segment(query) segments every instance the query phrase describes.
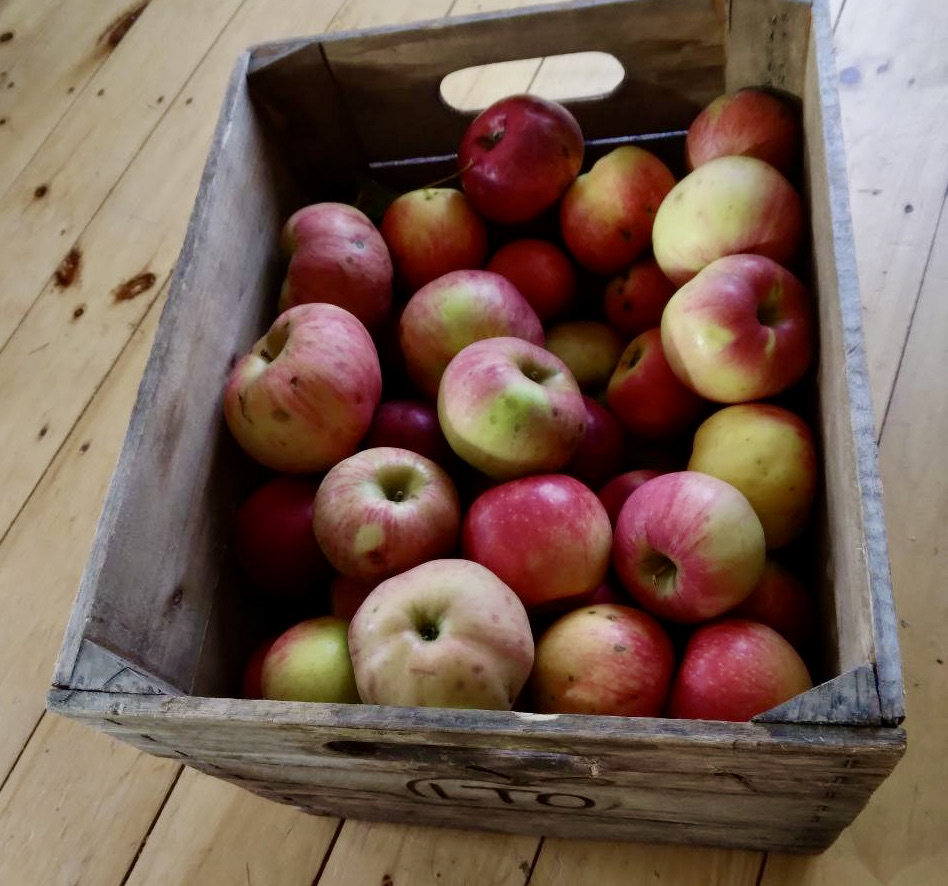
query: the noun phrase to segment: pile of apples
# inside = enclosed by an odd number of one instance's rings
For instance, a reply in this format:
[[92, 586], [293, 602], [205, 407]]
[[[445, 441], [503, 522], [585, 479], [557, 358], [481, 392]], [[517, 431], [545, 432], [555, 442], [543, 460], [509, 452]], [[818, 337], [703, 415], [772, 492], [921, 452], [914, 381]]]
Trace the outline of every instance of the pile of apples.
[[[631, 144], [615, 147], [584, 171], [584, 134], [566, 107], [539, 98], [517, 95], [496, 103], [473, 120], [458, 149], [460, 188], [431, 186], [397, 196], [376, 225], [355, 206], [322, 202], [297, 211], [283, 229], [288, 268], [274, 324], [232, 371], [224, 393], [225, 420], [244, 451], [278, 475], [250, 496], [236, 516], [233, 551], [252, 583], [273, 596], [302, 596], [313, 615], [257, 648], [243, 675], [247, 697], [744, 721], [812, 686], [802, 653], [813, 636], [815, 606], [804, 584], [769, 554], [798, 538], [810, 519], [820, 473], [813, 435], [801, 416], [772, 400], [797, 387], [813, 361], [816, 333], [811, 295], [792, 272], [803, 253], [804, 213], [794, 185], [801, 140], [796, 111], [777, 96], [751, 89], [718, 98], [696, 118], [685, 139], [687, 175], [679, 181], [658, 156]], [[667, 472], [646, 467], [640, 453], [657, 452], [669, 461], [680, 449], [691, 451]]]

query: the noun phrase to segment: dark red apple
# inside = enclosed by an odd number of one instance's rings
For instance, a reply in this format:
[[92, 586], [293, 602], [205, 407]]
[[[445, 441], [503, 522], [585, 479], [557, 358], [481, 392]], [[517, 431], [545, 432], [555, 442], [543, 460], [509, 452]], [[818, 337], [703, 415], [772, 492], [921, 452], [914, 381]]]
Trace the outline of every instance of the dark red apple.
[[648, 257], [633, 264], [607, 284], [604, 296], [604, 310], [609, 324], [629, 341], [649, 329], [659, 327], [664, 308], [675, 292], [675, 287], [660, 269], [654, 258]]
[[764, 624], [778, 632], [799, 651], [805, 650], [814, 636], [817, 616], [814, 598], [804, 585], [789, 571], [769, 558], [765, 564], [763, 575], [752, 593], [744, 602], [728, 613], [729, 616], [740, 617]]
[[445, 470], [450, 471], [456, 466], [457, 460], [443, 435], [435, 406], [420, 400], [393, 400], [381, 403], [374, 415], [372, 424], [359, 449], [394, 447], [413, 451], [433, 461]]
[[611, 524], [615, 528], [621, 508], [630, 495], [643, 484], [660, 475], [659, 471], [648, 469], [639, 469], [615, 476], [600, 489], [598, 495], [608, 514]]
[[534, 309], [543, 323], [566, 313], [573, 303], [576, 293], [576, 273], [570, 260], [561, 250], [548, 241], [536, 239], [523, 239], [513, 241], [500, 248], [488, 262], [486, 269], [504, 276], [515, 286]]
[[560, 104], [531, 95], [514, 95], [493, 104], [478, 115], [465, 132], [458, 151], [458, 160], [463, 188], [474, 207], [489, 220], [503, 224], [512, 224], [528, 221], [555, 204], [579, 174], [584, 154], [584, 140], [579, 126], [572, 114]]
[[239, 564], [253, 583], [265, 592], [281, 597], [299, 597], [314, 593], [328, 577], [331, 568], [312, 534], [313, 501], [320, 482], [302, 477], [278, 476], [254, 492], [239, 508], [234, 522], [233, 547]]
[[242, 677], [241, 690], [241, 697], [247, 699], [263, 699], [262, 678], [263, 661], [278, 635], [273, 635], [261, 642], [252, 652], [245, 665]]
[[563, 473], [575, 477], [593, 489], [597, 489], [609, 478], [621, 470], [625, 459], [625, 434], [624, 429], [612, 413], [591, 397], [582, 395], [586, 411], [585, 430], [578, 447], [570, 460], [563, 469]]
[[664, 354], [660, 329], [656, 328], [644, 332], [631, 342], [621, 356], [607, 388], [607, 403], [612, 412], [633, 435], [651, 440], [665, 439], [681, 433], [698, 423], [707, 407], [705, 401], [677, 378]]
[[771, 628], [745, 619], [727, 618], [698, 628], [689, 640], [671, 690], [667, 712], [668, 717], [743, 722], [811, 688], [812, 682], [804, 662], [788, 641]]
[[331, 613], [334, 617], [350, 620], [372, 590], [377, 586], [378, 582], [363, 580], [341, 574], [337, 574], [330, 583], [329, 589], [331, 604]]

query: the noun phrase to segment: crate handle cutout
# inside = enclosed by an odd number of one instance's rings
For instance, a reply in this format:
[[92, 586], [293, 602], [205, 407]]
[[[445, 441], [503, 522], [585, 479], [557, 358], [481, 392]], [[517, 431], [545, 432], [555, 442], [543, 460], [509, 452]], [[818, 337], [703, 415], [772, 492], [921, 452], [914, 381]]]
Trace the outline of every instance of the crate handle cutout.
[[450, 73], [440, 81], [440, 94], [442, 101], [454, 110], [464, 113], [477, 112], [510, 94], [511, 82], [527, 84], [522, 92], [560, 102], [604, 99], [611, 96], [622, 83], [626, 76], [624, 66], [611, 52], [588, 51], [500, 62], [464, 68]]

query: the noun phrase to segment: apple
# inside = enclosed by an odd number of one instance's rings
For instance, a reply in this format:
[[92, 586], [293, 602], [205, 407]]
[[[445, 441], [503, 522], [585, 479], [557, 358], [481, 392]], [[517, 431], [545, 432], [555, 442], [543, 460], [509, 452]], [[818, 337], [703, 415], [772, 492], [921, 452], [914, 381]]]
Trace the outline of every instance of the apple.
[[800, 121], [794, 108], [787, 102], [770, 93], [759, 89], [747, 88], [734, 93], [723, 95], [714, 100], [695, 118], [687, 132], [685, 147], [686, 167], [691, 170], [715, 158], [730, 155], [741, 155], [753, 157], [768, 163], [785, 175], [792, 175], [796, 168], [802, 140]]
[[381, 583], [371, 593], [350, 622], [349, 644], [360, 697], [369, 704], [510, 710], [529, 677], [534, 657], [534, 644], [527, 615], [515, 593], [489, 570], [475, 563], [458, 559], [431, 560]]
[[385, 320], [391, 311], [393, 267], [388, 249], [381, 235], [366, 215], [354, 207], [339, 203], [326, 202], [305, 207], [293, 214], [283, 228], [284, 247], [291, 257], [278, 308], [280, 312], [299, 304], [314, 302], [327, 302], [347, 309], [369, 328], [375, 328]]
[[561, 323], [550, 328], [546, 335], [546, 348], [562, 360], [570, 370], [583, 391], [595, 391], [603, 388], [607, 383], [622, 353], [625, 342], [615, 330], [603, 323], [592, 321], [574, 321]]
[[789, 571], [774, 561], [768, 558], [761, 578], [751, 595], [727, 614], [764, 624], [775, 630], [800, 652], [806, 649], [814, 636], [817, 619], [816, 605], [813, 596], [801, 582]]
[[659, 471], [648, 469], [638, 469], [617, 475], [610, 480], [599, 490], [598, 497], [605, 508], [613, 529], [615, 529], [619, 514], [623, 505], [630, 495], [643, 484], [660, 475]]
[[579, 173], [584, 155], [584, 142], [581, 130], [573, 115], [561, 104], [531, 95], [514, 95], [498, 101], [480, 113], [467, 128], [459, 145], [458, 158], [462, 187], [475, 208], [489, 220], [502, 224], [511, 224], [529, 221], [557, 202]]
[[696, 393], [716, 402], [735, 403], [771, 397], [791, 387], [803, 376], [812, 361], [815, 344], [815, 323], [808, 293], [802, 284], [788, 271], [767, 257], [755, 255], [728, 255], [712, 262], [676, 292], [664, 310], [660, 335], [669, 364], [677, 377]]
[[728, 618], [698, 628], [689, 639], [671, 689], [667, 710], [668, 717], [740, 722], [746, 721], [788, 700], [812, 687], [812, 681], [803, 660], [790, 644], [772, 628], [744, 619]]
[[629, 496], [618, 516], [613, 549], [613, 567], [623, 585], [642, 607], [653, 614], [673, 622], [691, 624], [718, 616], [742, 602], [753, 591], [763, 571], [765, 559], [764, 532], [752, 507], [738, 490], [721, 480], [692, 470], [664, 474], [647, 482]]
[[634, 146], [624, 146], [615, 149], [597, 161], [588, 172], [578, 178], [565, 194], [560, 206], [560, 228], [568, 251], [579, 264], [594, 273], [605, 275], [617, 274], [641, 256], [650, 244], [653, 223], [660, 205], [675, 183], [674, 176], [664, 163], [653, 154]]
[[274, 596], [294, 598], [312, 596], [329, 575], [329, 564], [313, 536], [312, 527], [313, 501], [320, 483], [316, 480], [297, 476], [278, 476], [255, 491], [242, 504], [235, 515], [232, 542], [236, 558], [243, 571], [258, 588]]
[[277, 637], [272, 635], [257, 645], [246, 662], [242, 676], [241, 687], [241, 697], [247, 699], [260, 699], [264, 698], [262, 683], [263, 663], [266, 656]]
[[628, 341], [649, 329], [659, 327], [665, 306], [675, 292], [675, 287], [661, 270], [652, 256], [635, 262], [623, 272], [609, 281], [604, 291], [604, 311], [610, 326]]
[[362, 450], [335, 465], [322, 480], [313, 503], [313, 533], [330, 563], [342, 574], [365, 580], [379, 580], [451, 552], [457, 541], [460, 525], [460, 506], [457, 492], [449, 476], [432, 461], [408, 450], [389, 447]]
[[367, 581], [340, 574], [336, 574], [330, 583], [329, 590], [331, 605], [331, 615], [347, 620], [351, 619], [369, 594], [379, 584], [374, 581]]
[[658, 622], [645, 612], [624, 605], [600, 604], [582, 607], [560, 618], [542, 634], [536, 646], [535, 663], [531, 681], [531, 693], [537, 713], [569, 713], [637, 717], [661, 717], [675, 667], [675, 656], [671, 640]]
[[650, 440], [659, 440], [673, 437], [694, 426], [705, 412], [706, 402], [677, 378], [665, 356], [660, 329], [656, 328], [640, 334], [624, 350], [608, 383], [606, 398], [610, 410], [633, 435]]
[[431, 403], [408, 399], [399, 399], [381, 403], [377, 409], [368, 432], [361, 444], [361, 448], [393, 447], [411, 450], [433, 461], [445, 470], [452, 470], [455, 465], [455, 457], [441, 431], [436, 408]]
[[568, 462], [580, 444], [585, 430], [586, 410], [580, 390], [565, 364], [543, 348], [518, 338], [500, 337], [476, 342], [463, 349], [445, 369], [438, 395], [438, 413], [442, 429], [453, 451], [470, 465], [493, 479], [503, 480], [538, 472], [559, 470]]
[[544, 334], [539, 318], [524, 298], [506, 278], [489, 271], [473, 270], [452, 272], [436, 279], [416, 292], [405, 307], [399, 325], [399, 340], [409, 374], [420, 390], [433, 399], [437, 397], [441, 376], [451, 359], [467, 345], [483, 339], [507, 336], [522, 338], [536, 345], [544, 344]]
[[381, 221], [380, 232], [389, 249], [396, 273], [396, 278], [410, 294], [431, 281], [455, 270], [482, 268], [487, 257], [488, 247], [486, 227], [463, 193], [455, 189], [430, 187], [416, 190], [400, 196], [390, 204]]
[[597, 488], [622, 469], [625, 459], [625, 431], [610, 411], [590, 397], [582, 395], [586, 413], [585, 430], [578, 446], [573, 455], [561, 471], [576, 478], [592, 488]]
[[334, 703], [358, 703], [360, 699], [357, 690], [347, 643], [348, 622], [328, 615], [304, 621], [290, 628], [275, 640], [264, 658], [262, 670], [263, 698], [275, 700], [304, 701]]
[[321, 472], [353, 452], [369, 427], [381, 394], [381, 372], [377, 352], [367, 329], [353, 314], [335, 305], [316, 303], [296, 306], [284, 312], [246, 356], [239, 360], [231, 372], [224, 393], [224, 411], [227, 424], [239, 444], [250, 456], [271, 469], [293, 473]]
[[811, 431], [802, 419], [788, 410], [772, 404], [752, 403], [726, 407], [714, 413], [700, 425], [695, 434], [689, 469], [717, 477], [739, 489], [753, 507], [762, 523], [768, 549], [781, 548], [798, 535], [807, 524], [816, 492], [819, 472], [817, 452]]
[[652, 241], [655, 258], [664, 273], [674, 284], [681, 286], [714, 260], [726, 255], [749, 253], [764, 255], [780, 264], [787, 264], [797, 253], [804, 231], [804, 219], [801, 199], [789, 182], [769, 164], [751, 157], [728, 156], [711, 160], [697, 168], [676, 185], [659, 207], [652, 232]]
[[502, 484], [483, 493], [470, 507], [463, 521], [461, 543], [463, 556], [485, 566], [512, 588], [529, 610], [565, 599], [590, 594], [606, 578], [613, 533], [605, 510], [593, 491], [575, 479], [558, 473], [526, 477]]
[[598, 586], [584, 601], [584, 605], [591, 606], [602, 604], [617, 604], [627, 606], [632, 602], [626, 593], [618, 588], [614, 583], [607, 579]]
[[501, 274], [515, 286], [534, 309], [543, 324], [567, 312], [575, 301], [577, 284], [575, 271], [569, 258], [558, 248], [548, 241], [537, 239], [521, 239], [512, 241], [501, 247], [488, 262], [486, 270]]

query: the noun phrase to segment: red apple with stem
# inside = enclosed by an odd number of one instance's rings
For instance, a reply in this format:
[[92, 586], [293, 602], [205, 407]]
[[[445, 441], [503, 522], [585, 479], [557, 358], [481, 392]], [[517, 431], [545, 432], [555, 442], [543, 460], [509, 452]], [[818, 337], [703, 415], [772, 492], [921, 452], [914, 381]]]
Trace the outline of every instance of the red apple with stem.
[[655, 328], [642, 333], [630, 343], [622, 354], [608, 384], [606, 398], [610, 410], [633, 435], [649, 440], [661, 440], [676, 436], [694, 426], [706, 411], [707, 403], [678, 379], [665, 356], [660, 329]]
[[534, 645], [527, 614], [513, 591], [485, 567], [462, 559], [432, 560], [382, 582], [371, 593], [350, 622], [349, 638], [352, 660], [360, 696], [368, 704], [510, 710], [530, 674], [534, 657]]
[[365, 580], [379, 580], [451, 552], [457, 541], [460, 523], [460, 506], [457, 492], [449, 476], [433, 462], [409, 450], [383, 447], [361, 451], [335, 465], [322, 480], [313, 505], [313, 532], [329, 562], [342, 574]]
[[494, 479], [510, 479], [532, 473], [558, 470], [568, 462], [578, 447], [585, 431], [586, 411], [579, 388], [565, 364], [546, 350], [521, 339], [505, 337], [488, 339], [469, 345], [454, 358], [444, 372], [438, 396], [438, 413], [442, 429], [453, 450], [472, 467]]
[[612, 556], [615, 573], [634, 599], [648, 612], [673, 622], [692, 624], [718, 616], [742, 602], [753, 591], [763, 571], [765, 559], [764, 533], [756, 514], [746, 498], [728, 483], [692, 470], [661, 475], [638, 488], [623, 505], [616, 526]]
[[455, 189], [431, 187], [404, 193], [389, 205], [380, 225], [380, 232], [389, 249], [396, 273], [396, 278], [408, 293], [413, 293], [429, 282], [452, 271], [482, 268], [487, 256], [488, 246], [486, 227], [463, 193]]
[[572, 114], [560, 104], [533, 95], [514, 95], [495, 103], [480, 113], [468, 127], [459, 145], [458, 158], [462, 185], [471, 202], [485, 218], [503, 225], [529, 221], [557, 202], [579, 173], [584, 155], [584, 140], [579, 126]]
[[422, 392], [433, 399], [437, 397], [441, 376], [451, 359], [470, 343], [489, 338], [511, 336], [539, 345], [544, 344], [544, 334], [539, 318], [524, 298], [507, 279], [492, 271], [455, 271], [431, 282], [416, 292], [409, 301], [401, 316], [398, 334], [407, 369], [412, 379]]
[[257, 461], [275, 470], [294, 473], [310, 473], [324, 470], [353, 452], [366, 432], [381, 395], [381, 369], [374, 344], [364, 325], [351, 313], [332, 304], [315, 303], [296, 306], [280, 315], [263, 338], [232, 368], [224, 393], [224, 411], [227, 424], [241, 447]]
[[771, 628], [745, 619], [727, 618], [698, 628], [689, 640], [673, 683], [667, 709], [667, 717], [742, 722], [777, 706], [812, 687], [812, 682], [804, 662], [788, 641]]
[[235, 517], [232, 543], [236, 558], [245, 573], [257, 587], [274, 596], [294, 598], [313, 596], [330, 573], [330, 567], [312, 533], [313, 502], [319, 485], [319, 480], [298, 476], [278, 476], [250, 495], [239, 508]]
[[314, 302], [327, 302], [347, 309], [369, 328], [376, 328], [387, 318], [391, 310], [393, 267], [387, 246], [375, 226], [360, 210], [346, 204], [326, 202], [307, 206], [293, 214], [283, 228], [283, 243], [290, 261], [278, 308], [280, 312], [299, 304]]
[[671, 640], [656, 619], [641, 610], [614, 604], [586, 605], [560, 618], [542, 634], [536, 648], [536, 660], [531, 680], [531, 694], [538, 713], [572, 713], [635, 717], [659, 717], [663, 710], [675, 667], [675, 656]]
[[545, 323], [567, 312], [575, 301], [577, 284], [576, 275], [572, 262], [562, 251], [549, 241], [537, 239], [520, 239], [508, 243], [500, 248], [489, 261], [485, 269], [506, 277], [520, 292], [536, 312], [541, 322]]
[[502, 484], [483, 493], [469, 508], [462, 525], [462, 551], [464, 556], [485, 566], [512, 588], [529, 610], [591, 593], [604, 579], [608, 570], [612, 531], [605, 510], [593, 492], [577, 480], [564, 475], [548, 474], [527, 477]]
[[649, 329], [660, 327], [663, 310], [675, 291], [675, 287], [658, 266], [652, 256], [635, 262], [623, 272], [609, 281], [604, 291], [604, 311], [610, 325], [628, 341]]
[[800, 380], [812, 362], [816, 336], [814, 314], [808, 292], [791, 273], [767, 257], [755, 255], [731, 255], [711, 262], [673, 296], [664, 310], [660, 337], [669, 364], [680, 381], [705, 398], [722, 403], [736, 403], [767, 398], [783, 392]]

